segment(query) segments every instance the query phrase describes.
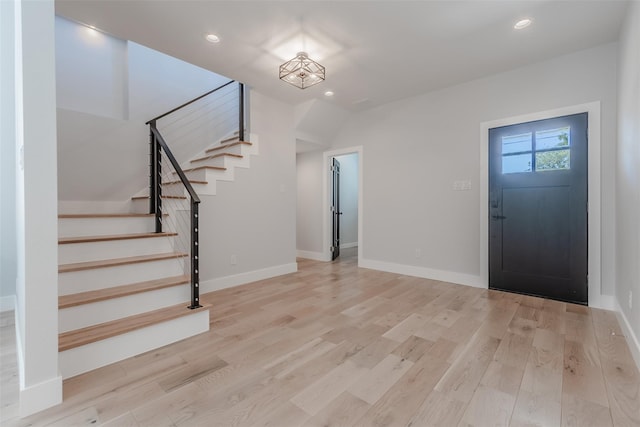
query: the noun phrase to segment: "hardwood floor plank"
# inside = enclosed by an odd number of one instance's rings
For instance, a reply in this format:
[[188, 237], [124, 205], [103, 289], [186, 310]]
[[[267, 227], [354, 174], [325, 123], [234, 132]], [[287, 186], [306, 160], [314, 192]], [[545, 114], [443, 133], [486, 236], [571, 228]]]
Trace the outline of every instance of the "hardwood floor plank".
[[393, 354], [390, 354], [364, 376], [348, 388], [349, 393], [372, 405], [390, 388], [414, 365], [410, 360], [399, 357]]
[[476, 388], [480, 382], [500, 343], [498, 339], [481, 334], [476, 334], [472, 340], [460, 356], [437, 384], [434, 390], [450, 394], [457, 399], [463, 402], [469, 402], [471, 399]]
[[328, 426], [337, 427], [349, 427], [353, 426], [354, 422], [358, 419], [369, 409], [370, 405], [347, 392], [344, 392], [339, 395], [327, 406], [313, 417], [303, 424], [303, 427], [324, 427]]
[[561, 424], [561, 401], [546, 395], [530, 393], [521, 389], [518, 395], [510, 425], [511, 427], [540, 426], [556, 426]]
[[318, 381], [310, 385], [292, 398], [290, 401], [313, 417], [317, 413], [332, 401], [335, 395], [345, 391], [354, 383], [360, 379], [364, 374], [368, 374], [369, 370], [365, 368], [360, 367], [354, 363], [347, 361], [335, 368]]
[[407, 427], [432, 427], [457, 426], [464, 413], [467, 406], [467, 402], [461, 402], [445, 394], [433, 390], [418, 409], [407, 425]]
[[578, 397], [569, 395], [563, 395], [562, 402], [562, 418], [561, 422], [562, 427], [612, 427], [613, 425], [609, 408], [590, 402], [583, 400]]
[[480, 386], [475, 392], [458, 426], [460, 427], [485, 426], [509, 426], [509, 424], [516, 399], [514, 395], [509, 394], [484, 386]]
[[561, 352], [533, 347], [528, 357], [521, 385], [521, 390], [536, 394], [552, 396], [557, 401], [561, 399], [562, 389], [563, 355]]
[[607, 360], [603, 360], [602, 365], [607, 390], [609, 406], [611, 411], [611, 415], [615, 426], [640, 426], [640, 375], [635, 365], [629, 364], [622, 364]]
[[394, 350], [393, 350], [392, 354], [396, 355], [401, 358], [407, 359], [413, 362], [415, 362], [423, 356], [429, 348], [431, 348], [434, 344], [433, 342], [425, 340], [419, 337], [411, 336], [402, 344]]
[[582, 344], [570, 341], [565, 341], [564, 360], [564, 369], [562, 381], [563, 387], [563, 393], [575, 396], [588, 401], [607, 407], [608, 405], [608, 400], [601, 368], [599, 357], [591, 358], [584, 350]]
[[382, 335], [384, 337], [401, 343], [407, 340], [412, 335], [424, 327], [428, 319], [421, 315], [413, 313], [393, 328]]
[[507, 365], [494, 361], [489, 364], [489, 365], [479, 384], [516, 396], [521, 385], [524, 372], [524, 367], [520, 368]]
[[424, 356], [415, 363], [372, 407], [358, 420], [353, 425], [357, 427], [382, 426], [406, 425], [430, 393], [434, 386], [450, 366], [446, 361], [439, 360]]

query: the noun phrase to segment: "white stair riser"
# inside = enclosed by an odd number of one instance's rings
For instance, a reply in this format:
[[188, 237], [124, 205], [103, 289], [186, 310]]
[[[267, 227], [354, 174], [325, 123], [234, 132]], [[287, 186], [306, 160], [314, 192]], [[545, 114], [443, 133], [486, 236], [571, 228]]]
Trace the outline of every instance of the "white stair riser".
[[61, 244], [58, 247], [58, 263], [62, 264], [109, 259], [134, 256], [147, 255], [158, 253], [166, 253], [174, 251], [174, 237], [163, 236], [165, 237], [154, 237], [120, 240], [113, 240], [97, 242]]
[[[152, 232], [155, 231], [154, 217], [100, 217], [98, 218], [60, 218], [58, 221], [58, 233], [60, 237], [72, 237], [102, 235], [124, 234]], [[148, 210], [148, 201], [147, 203], [147, 212]]]
[[59, 364], [63, 380], [116, 362], [181, 340], [205, 332], [209, 330], [209, 310], [198, 310], [192, 314], [157, 324], [144, 328], [72, 349], [59, 353]]
[[166, 307], [172, 306], [182, 301], [188, 301], [190, 297], [190, 284], [182, 284], [181, 285], [145, 292], [114, 299], [62, 309], [59, 312], [59, 333], [65, 332], [119, 319]]
[[184, 274], [181, 261], [184, 259], [188, 266], [189, 258], [180, 258], [180, 260], [173, 258], [164, 260], [138, 263], [110, 267], [85, 270], [63, 273], [59, 273], [58, 277], [59, 295], [65, 295], [122, 285], [180, 275]]
[[[226, 147], [206, 153], [206, 155], [212, 155], [222, 153], [222, 152], [232, 154], [242, 154], [244, 144], [240, 144], [236, 145]], [[217, 147], [212, 147], [215, 148]]]
[[211, 166], [214, 167], [225, 167], [230, 159], [235, 159], [235, 157], [225, 156], [216, 157], [204, 160], [200, 160], [195, 162], [190, 162], [191, 167]]
[[163, 185], [162, 188], [162, 194], [166, 196], [166, 195], [177, 196], [185, 196], [188, 194], [183, 184], [181, 183], [174, 183], [176, 184]]
[[[182, 196], [188, 196], [188, 192], [183, 184], [181, 183], [174, 183], [166, 185], [163, 185], [163, 195]], [[192, 186], [196, 193], [197, 194], [206, 187], [206, 184], [195, 183], [191, 183]]]
[[[204, 169], [198, 169], [185, 172], [185, 176], [186, 175], [188, 179], [202, 181], [206, 181], [207, 179], [207, 170], [203, 168]], [[211, 182], [208, 183], [211, 184]]]
[[[165, 215], [171, 215], [171, 211], [177, 207], [182, 208], [189, 208], [190, 204], [188, 196], [187, 199], [180, 199], [162, 198], [162, 209]], [[142, 213], [148, 210], [148, 197], [143, 199], [133, 199], [131, 205], [133, 213]], [[173, 231], [169, 228], [163, 228], [163, 231]], [[163, 217], [163, 221], [170, 222], [170, 219], [164, 218]]]

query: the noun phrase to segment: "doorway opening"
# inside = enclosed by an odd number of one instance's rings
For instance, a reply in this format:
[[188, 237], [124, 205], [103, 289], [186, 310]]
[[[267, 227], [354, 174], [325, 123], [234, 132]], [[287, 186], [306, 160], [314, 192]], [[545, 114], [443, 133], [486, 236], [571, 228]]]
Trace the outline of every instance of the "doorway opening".
[[324, 152], [323, 159], [323, 251], [326, 259], [334, 260], [340, 257], [341, 250], [347, 249], [350, 254], [356, 252], [359, 261], [362, 256], [363, 251], [362, 244], [362, 179], [363, 173], [362, 146]]

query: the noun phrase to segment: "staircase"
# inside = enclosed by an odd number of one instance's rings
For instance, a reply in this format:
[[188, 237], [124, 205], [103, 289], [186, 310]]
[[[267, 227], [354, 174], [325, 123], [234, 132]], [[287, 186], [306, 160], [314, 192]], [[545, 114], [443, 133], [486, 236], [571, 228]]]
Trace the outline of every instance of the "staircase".
[[176, 233], [153, 233], [154, 216], [139, 214], [68, 214], [59, 216], [59, 365], [64, 379], [209, 330], [209, 306], [193, 310], [187, 309], [189, 298], [189, 277], [185, 275], [179, 260], [188, 255], [172, 250]]
[[[251, 135], [251, 142], [239, 140], [236, 131], [233, 136], [224, 139], [219, 143], [197, 155], [191, 160], [182, 165], [183, 170], [198, 195], [216, 195], [218, 181], [234, 181], [236, 168], [250, 168], [250, 156], [259, 154], [257, 135]], [[187, 197], [184, 187], [176, 175], [171, 179], [163, 182], [163, 197], [167, 199], [183, 199]], [[133, 212], [143, 213], [148, 212], [149, 200], [148, 190], [144, 190], [132, 198], [133, 204]]]
[[[200, 195], [215, 195], [217, 181], [233, 181], [236, 168], [249, 168], [250, 156], [258, 153], [257, 137], [252, 136], [253, 142], [242, 141], [236, 132], [179, 166], [167, 147], [157, 156], [158, 180], [155, 184], [155, 213], [150, 214], [150, 197], [147, 189], [132, 197], [130, 213], [92, 214], [59, 214], [59, 366], [63, 378], [68, 378], [209, 330], [209, 305], [199, 302], [198, 241], [197, 203]], [[194, 190], [187, 191], [189, 184]]]

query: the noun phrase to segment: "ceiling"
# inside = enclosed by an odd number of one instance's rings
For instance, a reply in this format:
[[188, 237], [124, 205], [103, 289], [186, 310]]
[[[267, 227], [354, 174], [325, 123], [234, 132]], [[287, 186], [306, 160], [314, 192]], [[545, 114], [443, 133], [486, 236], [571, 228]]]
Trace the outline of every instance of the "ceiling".
[[[556, 56], [617, 40], [628, 1], [617, 0], [457, 1], [453, 0], [431, 1], [305, 1], [75, 0], [56, 0], [56, 14], [93, 26], [117, 37], [133, 41], [245, 83], [263, 93], [288, 103], [297, 104], [314, 99], [323, 99], [352, 111], [360, 110], [500, 72]], [[302, 91], [277, 79], [278, 66], [303, 49], [328, 69], [326, 81]], [[524, 17], [533, 19], [533, 25], [518, 31], [513, 29], [514, 22]], [[213, 44], [204, 40], [207, 33], [216, 33], [222, 41]], [[330, 98], [323, 96], [328, 89], [336, 94]]]

